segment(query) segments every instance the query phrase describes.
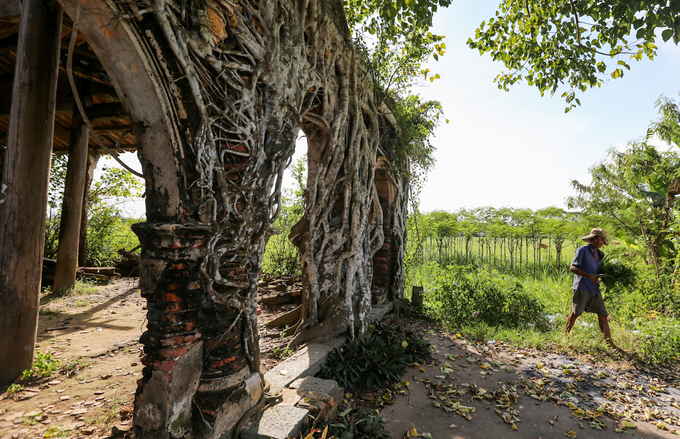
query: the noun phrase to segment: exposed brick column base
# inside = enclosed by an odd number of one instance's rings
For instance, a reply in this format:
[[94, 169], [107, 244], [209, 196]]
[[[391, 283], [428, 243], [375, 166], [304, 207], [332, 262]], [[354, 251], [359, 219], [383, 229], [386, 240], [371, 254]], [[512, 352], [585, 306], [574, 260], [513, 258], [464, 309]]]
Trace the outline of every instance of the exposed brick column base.
[[143, 377], [138, 383], [135, 401], [135, 434], [137, 438], [217, 438], [230, 436], [230, 432], [245, 412], [257, 403], [261, 395], [262, 387], [259, 371], [251, 372], [243, 355], [243, 320], [232, 326], [239, 313], [231, 308], [217, 306], [207, 299], [200, 266], [207, 253], [206, 243], [212, 231], [211, 227], [200, 224], [163, 224], [143, 223], [132, 226], [142, 245], [142, 263], [140, 269], [140, 281], [142, 296], [148, 300], [148, 328], [140, 338], [144, 346]]
[[211, 230], [208, 226], [193, 224], [164, 224], [142, 223], [133, 225], [133, 230], [138, 235], [142, 248], [140, 275], [141, 294], [148, 302], [148, 329], [143, 334], [140, 341], [144, 344], [143, 377], [139, 382], [135, 400], [135, 433], [137, 438], [175, 438], [192, 436], [192, 401], [198, 386], [202, 370], [203, 343], [200, 328], [201, 313], [205, 299], [201, 285], [200, 264], [206, 253], [206, 238]]

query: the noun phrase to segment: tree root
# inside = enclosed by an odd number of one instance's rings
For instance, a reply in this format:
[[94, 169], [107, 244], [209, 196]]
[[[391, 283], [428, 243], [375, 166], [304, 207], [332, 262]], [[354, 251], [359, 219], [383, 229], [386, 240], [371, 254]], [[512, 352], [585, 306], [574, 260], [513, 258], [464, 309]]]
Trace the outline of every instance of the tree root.
[[266, 323], [266, 326], [269, 328], [292, 326], [295, 322], [299, 322], [301, 315], [301, 305], [292, 310]]

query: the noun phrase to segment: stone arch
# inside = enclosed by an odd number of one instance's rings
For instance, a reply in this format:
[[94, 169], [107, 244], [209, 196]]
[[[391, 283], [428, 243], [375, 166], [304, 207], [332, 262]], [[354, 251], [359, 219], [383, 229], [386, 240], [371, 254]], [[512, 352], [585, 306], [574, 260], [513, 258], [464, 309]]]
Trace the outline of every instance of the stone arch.
[[[121, 20], [116, 11], [110, 9], [107, 2], [96, 0], [82, 1], [65, 1], [61, 2], [67, 14], [74, 18], [80, 5], [79, 31], [83, 33], [107, 71], [124, 107], [131, 117], [139, 145], [139, 154], [148, 189], [147, 217], [152, 221], [160, 221], [178, 217], [180, 213], [180, 192], [184, 182], [174, 171], [177, 167], [175, 156], [177, 150], [182, 148], [182, 137], [174, 120], [164, 116], [171, 113], [178, 118], [188, 110], [177, 106], [177, 101], [160, 80], [163, 76], [162, 65], [153, 62], [156, 57], [150, 52], [152, 48], [136, 36], [136, 32], [128, 22]], [[154, 198], [162, 195], [162, 201]]]
[[[281, 178], [301, 127], [308, 134], [309, 168], [306, 209], [296, 242], [301, 251], [305, 292], [294, 343], [345, 333], [356, 336], [365, 330], [371, 310], [372, 257], [383, 244], [382, 209], [373, 179], [383, 128], [391, 125], [387, 107], [375, 101], [372, 81], [352, 45], [341, 2], [271, 0], [229, 2], [198, 0], [177, 4], [154, 0], [147, 3], [97, 0], [58, 0], [87, 39], [105, 67], [134, 126], [147, 187], [147, 222], [134, 228], [142, 244], [141, 290], [148, 303], [148, 329], [141, 338], [145, 346], [144, 371], [135, 399], [135, 431], [137, 437], [229, 437], [243, 414], [263, 400], [256, 326], [256, 290], [268, 229], [280, 209]], [[391, 212], [402, 227], [404, 217]]]

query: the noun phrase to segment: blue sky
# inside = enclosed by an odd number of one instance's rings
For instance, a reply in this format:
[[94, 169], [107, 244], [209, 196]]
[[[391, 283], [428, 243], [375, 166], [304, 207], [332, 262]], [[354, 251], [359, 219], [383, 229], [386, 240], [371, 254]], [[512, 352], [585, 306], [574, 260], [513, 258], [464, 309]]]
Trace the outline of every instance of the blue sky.
[[433, 143], [436, 147], [437, 164], [430, 174], [420, 196], [420, 211], [440, 209], [452, 211], [464, 207], [471, 208], [484, 206], [541, 208], [551, 206], [563, 207], [564, 198], [572, 194], [570, 180], [589, 181], [588, 168], [605, 158], [607, 150], [613, 146], [621, 147], [629, 141], [641, 138], [656, 115], [655, 102], [661, 94], [676, 99], [680, 88], [677, 72], [680, 66], [680, 47], [659, 42], [659, 53], [654, 61], [634, 62], [623, 78], [611, 81], [580, 96], [582, 106], [564, 114], [565, 103], [559, 96], [542, 98], [536, 88], [516, 84], [508, 93], [498, 89], [492, 79], [505, 68], [502, 64], [493, 62], [488, 54], [480, 56], [478, 51], [469, 49], [465, 43], [482, 21], [494, 16], [498, 0], [455, 0], [448, 9], [440, 10], [435, 17], [434, 33], [446, 36], [447, 54], [427, 67], [442, 77], [427, 88], [417, 87], [415, 91], [428, 99], [439, 99], [450, 122], [438, 128]]

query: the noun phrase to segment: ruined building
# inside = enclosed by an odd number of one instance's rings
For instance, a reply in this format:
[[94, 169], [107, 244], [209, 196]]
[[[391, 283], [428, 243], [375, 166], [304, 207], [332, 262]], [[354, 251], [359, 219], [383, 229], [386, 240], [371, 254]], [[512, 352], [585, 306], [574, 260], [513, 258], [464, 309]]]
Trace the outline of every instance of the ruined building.
[[74, 204], [64, 211], [70, 231], [58, 258], [66, 286], [75, 267], [84, 187], [97, 155], [124, 150], [137, 150], [146, 184], [147, 221], [133, 228], [142, 245], [141, 293], [148, 302], [148, 327], [142, 337], [145, 369], [135, 397], [135, 432], [139, 438], [188, 437], [227, 437], [244, 413], [261, 399], [262, 389], [256, 320], [256, 291], [268, 229], [280, 210], [282, 173], [291, 158], [300, 129], [308, 138], [308, 171], [304, 218], [294, 227], [291, 239], [300, 250], [304, 292], [303, 304], [294, 312], [295, 344], [342, 334], [362, 334], [373, 304], [402, 297], [407, 180], [395, 170], [394, 143], [400, 132], [387, 104], [376, 101], [372, 80], [353, 46], [340, 0], [192, 0], [180, 2], [161, 0], [4, 0], [0, 5], [0, 145], [3, 164], [0, 198], [0, 382], [9, 382], [31, 363], [37, 320], [48, 176], [52, 150], [70, 153], [66, 189]]

